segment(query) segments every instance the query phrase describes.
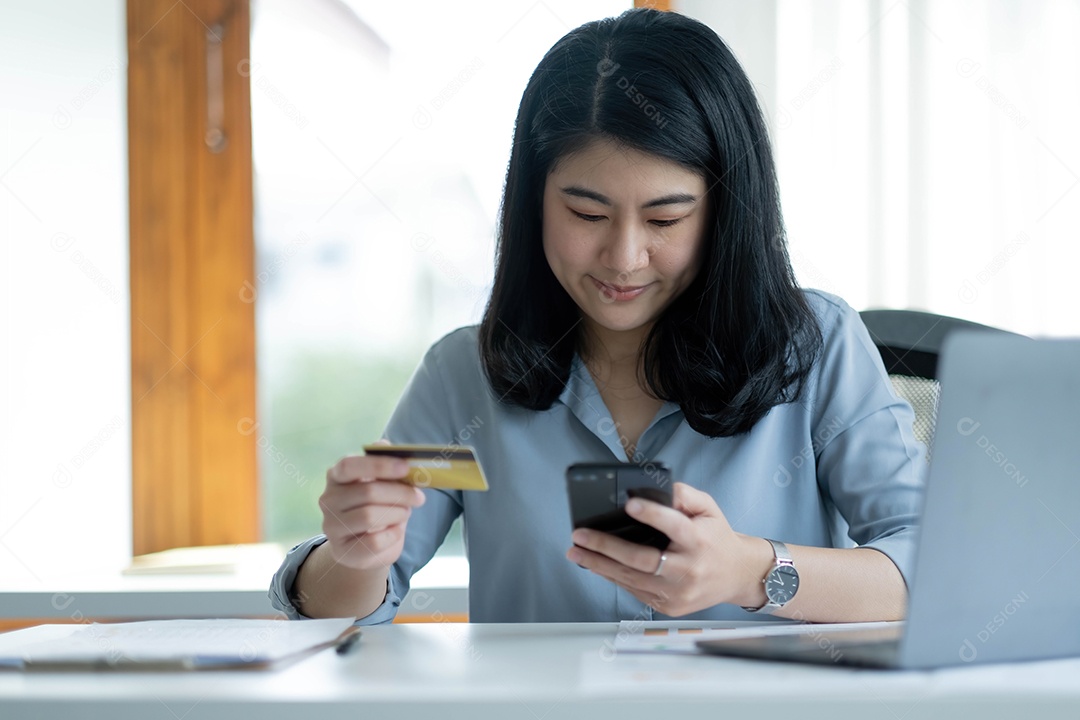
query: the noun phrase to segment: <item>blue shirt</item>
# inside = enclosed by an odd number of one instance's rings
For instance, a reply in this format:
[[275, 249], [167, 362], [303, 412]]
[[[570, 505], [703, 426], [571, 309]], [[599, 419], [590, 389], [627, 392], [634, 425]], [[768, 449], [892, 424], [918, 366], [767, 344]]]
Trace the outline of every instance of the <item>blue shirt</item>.
[[[565, 390], [548, 411], [535, 411], [500, 403], [485, 379], [479, 357], [477, 325], [453, 331], [430, 348], [408, 384], [383, 434], [393, 443], [460, 444], [474, 447], [491, 489], [485, 493], [426, 489], [426, 504], [412, 511], [401, 558], [391, 567], [385, 602], [361, 622], [369, 624], [391, 622], [408, 589], [411, 576], [433, 556], [455, 518], [464, 512], [465, 543], [470, 565], [469, 610], [471, 622], [608, 621], [663, 618], [623, 589], [565, 559], [572, 532], [565, 477], [566, 466], [576, 462], [627, 461], [611, 416], [588, 370], [576, 355]], [[868, 546], [886, 554], [909, 582], [926, 467], [924, 446], [913, 437], [913, 410], [894, 393], [879, 355], [857, 313], [839, 298], [813, 290], [805, 293], [820, 323], [825, 345], [799, 401], [776, 406], [745, 435], [712, 439], [691, 429], [678, 405], [666, 402], [639, 439], [637, 452], [670, 468], [673, 478], [711, 494], [735, 531], [794, 544], [823, 547]], [[294, 618], [302, 617], [287, 599], [300, 564], [326, 537], [319, 535], [293, 548], [274, 578], [269, 592], [274, 606]], [[721, 620], [762, 619], [732, 605], [717, 605], [682, 619]]]

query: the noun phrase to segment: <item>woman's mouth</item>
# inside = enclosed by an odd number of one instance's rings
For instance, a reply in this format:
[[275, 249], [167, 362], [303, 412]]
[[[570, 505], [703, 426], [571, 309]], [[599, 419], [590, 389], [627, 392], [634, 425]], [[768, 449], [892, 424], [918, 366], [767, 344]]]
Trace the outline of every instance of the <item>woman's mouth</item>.
[[592, 281], [601, 292], [606, 300], [613, 301], [626, 301], [634, 299], [644, 293], [653, 283], [640, 286], [622, 286], [602, 282], [591, 276], [589, 276]]

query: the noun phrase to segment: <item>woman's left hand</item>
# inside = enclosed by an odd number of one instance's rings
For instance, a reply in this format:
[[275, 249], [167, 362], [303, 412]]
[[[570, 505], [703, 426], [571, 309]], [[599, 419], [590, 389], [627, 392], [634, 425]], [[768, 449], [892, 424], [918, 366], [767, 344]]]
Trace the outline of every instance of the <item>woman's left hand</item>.
[[661, 552], [655, 548], [629, 542], [606, 533], [579, 528], [573, 532], [574, 547], [567, 552], [568, 559], [628, 590], [633, 596], [662, 614], [673, 617], [683, 616], [721, 603], [758, 607], [766, 601], [761, 580], [767, 571], [772, 550], [764, 540], [735, 532], [712, 497], [684, 483], [675, 483], [673, 489], [673, 508], [668, 508], [654, 502], [631, 499], [626, 504], [626, 511], [632, 517], [665, 533], [671, 539], [660, 574], [654, 574], [660, 564]]

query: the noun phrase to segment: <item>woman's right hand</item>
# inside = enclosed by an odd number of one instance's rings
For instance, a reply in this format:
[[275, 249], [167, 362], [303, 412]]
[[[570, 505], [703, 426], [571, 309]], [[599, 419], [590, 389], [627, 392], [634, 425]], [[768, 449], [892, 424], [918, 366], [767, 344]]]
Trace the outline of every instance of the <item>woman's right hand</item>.
[[406, 525], [413, 508], [423, 504], [426, 498], [420, 489], [401, 481], [407, 475], [408, 465], [406, 460], [390, 456], [345, 456], [327, 472], [326, 487], [318, 502], [323, 515], [323, 529], [332, 558], [339, 564], [357, 570], [370, 570], [390, 567], [399, 557], [403, 548]]

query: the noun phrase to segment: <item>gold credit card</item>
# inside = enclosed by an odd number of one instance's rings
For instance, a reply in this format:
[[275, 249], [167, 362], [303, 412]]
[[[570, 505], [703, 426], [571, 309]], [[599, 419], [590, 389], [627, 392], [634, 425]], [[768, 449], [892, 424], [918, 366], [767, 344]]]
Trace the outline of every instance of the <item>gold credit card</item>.
[[467, 446], [406, 444], [396, 445], [375, 444], [362, 447], [366, 455], [398, 457], [408, 459], [409, 473], [403, 480], [418, 487], [429, 488], [487, 491], [488, 485], [472, 448]]

